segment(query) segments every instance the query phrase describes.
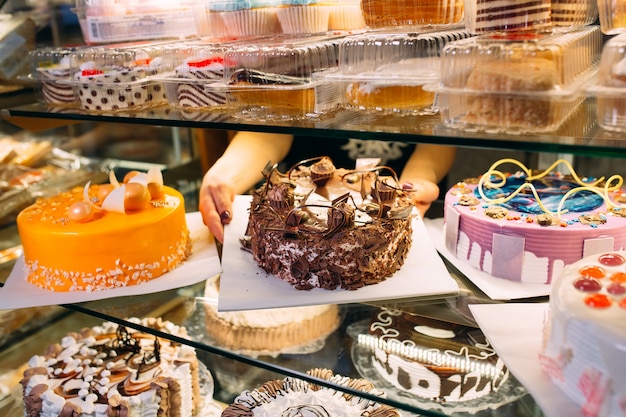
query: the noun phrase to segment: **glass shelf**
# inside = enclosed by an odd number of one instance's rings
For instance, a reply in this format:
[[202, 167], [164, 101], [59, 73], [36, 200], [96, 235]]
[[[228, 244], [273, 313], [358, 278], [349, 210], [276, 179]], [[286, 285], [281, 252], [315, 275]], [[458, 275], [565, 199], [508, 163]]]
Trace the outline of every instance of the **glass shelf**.
[[54, 109], [38, 103], [27, 104], [2, 110], [1, 115], [14, 124], [27, 129], [40, 129], [42, 125], [87, 121], [128, 123], [186, 127], [283, 133], [313, 137], [323, 135], [327, 137], [371, 139], [420, 143], [432, 143], [452, 146], [518, 150], [529, 152], [545, 152], [604, 157], [626, 157], [626, 135], [603, 130], [595, 123], [595, 101], [589, 98], [557, 131], [543, 134], [493, 134], [482, 132], [469, 132], [448, 128], [441, 123], [439, 115], [423, 116], [384, 116], [343, 110], [323, 117], [288, 121], [273, 120], [267, 121], [249, 120], [221, 112], [183, 111], [165, 106], [129, 113], [120, 112], [107, 114], [88, 113], [80, 110]]

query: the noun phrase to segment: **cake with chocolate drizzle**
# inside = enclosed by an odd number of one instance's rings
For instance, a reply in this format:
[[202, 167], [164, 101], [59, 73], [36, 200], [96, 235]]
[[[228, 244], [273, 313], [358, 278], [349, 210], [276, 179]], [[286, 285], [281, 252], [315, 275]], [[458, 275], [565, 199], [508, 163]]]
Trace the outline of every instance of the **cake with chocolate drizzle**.
[[389, 167], [371, 166], [357, 170], [337, 169], [329, 157], [317, 157], [297, 164], [282, 174], [274, 166], [265, 170], [266, 182], [253, 193], [246, 236], [241, 239], [243, 247], [250, 252], [259, 266], [267, 272], [301, 290], [309, 290], [314, 288], [355, 290], [364, 286], [376, 284], [390, 277], [402, 267], [412, 243], [412, 214], [411, 191], [399, 185], [396, 174]]
[[[235, 417], [254, 416], [258, 417], [273, 416], [316, 416], [320, 417], [337, 416], [388, 417], [400, 417], [398, 410], [388, 405], [379, 403], [334, 389], [291, 377], [287, 377], [282, 380], [268, 381], [256, 389], [242, 392], [222, 413], [222, 417]], [[334, 373], [330, 369], [316, 368], [306, 372], [312, 377], [323, 380], [336, 385], [363, 392], [370, 395], [383, 395], [369, 380], [359, 378], [351, 378]]]
[[[194, 349], [170, 340], [105, 321], [102, 325], [84, 329], [66, 336], [58, 343], [51, 345], [45, 353], [30, 358], [22, 380], [25, 415], [32, 417], [47, 416], [70, 416], [74, 417], [147, 415], [147, 410], [153, 410], [152, 415], [166, 417], [187, 417], [195, 415], [201, 406], [198, 360]], [[153, 318], [129, 319], [136, 324], [180, 337], [186, 337], [186, 329], [170, 322]]]

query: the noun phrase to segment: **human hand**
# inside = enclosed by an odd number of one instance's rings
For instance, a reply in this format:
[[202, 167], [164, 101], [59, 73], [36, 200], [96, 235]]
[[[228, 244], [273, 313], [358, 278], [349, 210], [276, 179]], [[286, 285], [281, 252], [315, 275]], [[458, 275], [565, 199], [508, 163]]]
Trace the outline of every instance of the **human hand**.
[[231, 222], [233, 214], [232, 207], [235, 195], [235, 191], [231, 181], [223, 179], [208, 170], [203, 179], [199, 193], [199, 209], [204, 223], [217, 241], [223, 243], [224, 237], [224, 225]]
[[416, 207], [422, 218], [424, 217], [426, 212], [430, 207], [433, 201], [437, 199], [439, 195], [439, 189], [438, 185], [430, 181], [422, 179], [410, 179], [412, 180], [402, 182], [402, 188], [412, 190], [409, 194], [415, 207]]

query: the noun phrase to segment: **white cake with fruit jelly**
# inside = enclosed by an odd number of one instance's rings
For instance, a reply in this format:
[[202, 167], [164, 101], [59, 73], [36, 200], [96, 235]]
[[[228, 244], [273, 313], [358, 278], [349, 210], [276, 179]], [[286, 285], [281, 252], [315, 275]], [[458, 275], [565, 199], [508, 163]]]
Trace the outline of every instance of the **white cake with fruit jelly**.
[[550, 312], [544, 331], [544, 344], [540, 359], [542, 367], [556, 385], [580, 406], [584, 415], [591, 417], [620, 417], [626, 415], [626, 252], [620, 251], [592, 255], [567, 267], [554, 283], [550, 297]]

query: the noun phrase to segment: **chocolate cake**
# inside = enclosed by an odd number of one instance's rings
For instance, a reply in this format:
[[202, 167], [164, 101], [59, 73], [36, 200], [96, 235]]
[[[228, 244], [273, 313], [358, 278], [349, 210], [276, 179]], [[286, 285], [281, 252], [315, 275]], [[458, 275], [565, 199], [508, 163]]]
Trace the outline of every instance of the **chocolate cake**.
[[456, 402], [473, 400], [496, 392], [507, 380], [509, 376], [508, 370], [479, 330], [451, 323], [447, 323], [396, 310], [384, 308], [376, 312], [370, 323], [369, 334], [360, 334], [356, 342], [372, 350], [372, 367], [388, 384], [415, 396], [439, 402]]
[[[279, 172], [275, 167], [266, 171], [266, 183], [254, 192], [246, 235], [242, 240], [243, 247], [251, 252], [258, 265], [269, 273], [301, 290], [308, 290], [314, 288], [355, 290], [361, 287], [378, 283], [392, 276], [403, 264], [412, 243], [412, 206], [409, 192], [398, 185], [396, 174], [388, 168], [375, 166], [361, 170], [336, 169], [329, 157], [319, 157], [297, 164], [285, 174]], [[391, 171], [391, 175], [383, 175], [386, 169]]]

